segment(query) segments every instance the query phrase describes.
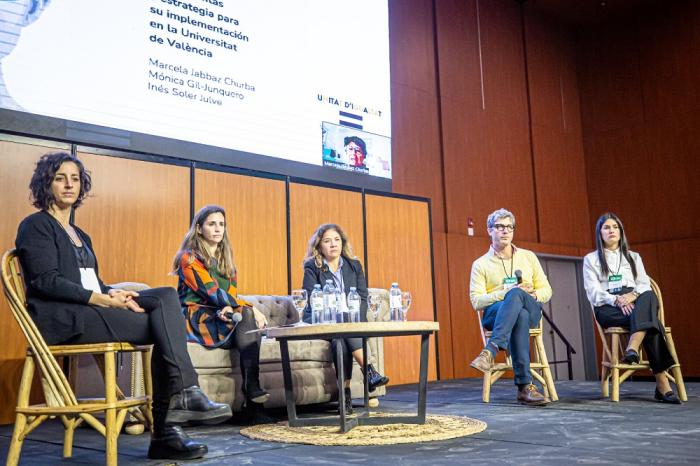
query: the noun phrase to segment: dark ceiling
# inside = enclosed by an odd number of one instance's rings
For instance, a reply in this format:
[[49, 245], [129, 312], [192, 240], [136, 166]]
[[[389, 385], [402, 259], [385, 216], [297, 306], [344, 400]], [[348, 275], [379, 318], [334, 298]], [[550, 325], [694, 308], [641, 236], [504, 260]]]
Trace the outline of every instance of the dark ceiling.
[[539, 11], [550, 17], [573, 24], [582, 25], [599, 24], [625, 16], [632, 15], [647, 8], [651, 3], [664, 4], [668, 1], [656, 0], [525, 0], [525, 8]]

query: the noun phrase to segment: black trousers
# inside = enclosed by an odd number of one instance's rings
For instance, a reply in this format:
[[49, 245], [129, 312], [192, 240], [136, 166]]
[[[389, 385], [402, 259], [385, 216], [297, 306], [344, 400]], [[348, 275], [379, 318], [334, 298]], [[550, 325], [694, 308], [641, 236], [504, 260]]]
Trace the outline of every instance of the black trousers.
[[152, 358], [153, 402], [154, 411], [166, 411], [172, 395], [188, 387], [198, 384], [198, 378], [187, 351], [186, 344], [185, 324], [176, 290], [168, 287], [143, 290], [135, 300], [146, 312], [138, 313], [123, 309], [109, 308], [86, 307], [84, 333], [65, 343], [72, 344], [97, 343], [113, 341], [126, 342], [134, 344], [153, 344]]
[[342, 346], [344, 375], [346, 381], [351, 379], [352, 375], [353, 359], [352, 353], [357, 350], [363, 347], [361, 338], [341, 338], [339, 339], [333, 339], [331, 342], [332, 354], [336, 372], [336, 376], [338, 376], [338, 356], [336, 350], [336, 341], [340, 341]]
[[639, 296], [634, 303], [635, 307], [630, 315], [625, 315], [620, 308], [610, 305], [605, 305], [594, 308], [596, 319], [603, 328], [614, 327], [629, 328], [630, 333], [646, 330], [642, 345], [648, 357], [652, 372], [656, 374], [665, 371], [675, 363], [666, 343], [664, 327], [658, 319], [658, 310], [659, 306], [657, 298], [653, 291], [646, 291]]
[[261, 332], [247, 333], [249, 331], [257, 329], [253, 308], [245, 306], [241, 310], [242, 320], [237, 323], [233, 331], [226, 340], [220, 347], [226, 349], [234, 348], [238, 349], [240, 358], [240, 365], [244, 382], [247, 385], [252, 382], [259, 383], [259, 365], [261, 341], [262, 336]]

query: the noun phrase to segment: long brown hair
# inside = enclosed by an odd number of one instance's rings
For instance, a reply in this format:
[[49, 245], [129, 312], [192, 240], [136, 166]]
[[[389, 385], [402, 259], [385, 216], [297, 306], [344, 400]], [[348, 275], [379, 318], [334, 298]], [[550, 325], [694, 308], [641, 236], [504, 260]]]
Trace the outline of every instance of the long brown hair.
[[341, 255], [349, 259], [357, 259], [347, 236], [343, 230], [338, 224], [321, 224], [315, 231], [309, 240], [307, 253], [304, 259], [304, 263], [310, 259], [314, 259], [315, 265], [320, 269], [323, 265], [323, 260], [324, 258], [320, 250], [320, 243], [325, 233], [330, 230], [334, 230], [337, 231], [341, 238], [342, 244]]
[[210, 215], [217, 213], [221, 213], [226, 220], [225, 210], [221, 206], [213, 205], [206, 205], [195, 214], [190, 227], [184, 238], [181, 246], [174, 258], [172, 274], [177, 274], [180, 268], [180, 263], [184, 254], [190, 252], [194, 255], [190, 259], [190, 263], [196, 258], [200, 260], [207, 268], [211, 267], [214, 260], [217, 269], [220, 274], [228, 278], [234, 277], [236, 272], [231, 245], [228, 237], [227, 228], [225, 228], [222, 241], [218, 244], [214, 256], [210, 255], [206, 247], [200, 230]]

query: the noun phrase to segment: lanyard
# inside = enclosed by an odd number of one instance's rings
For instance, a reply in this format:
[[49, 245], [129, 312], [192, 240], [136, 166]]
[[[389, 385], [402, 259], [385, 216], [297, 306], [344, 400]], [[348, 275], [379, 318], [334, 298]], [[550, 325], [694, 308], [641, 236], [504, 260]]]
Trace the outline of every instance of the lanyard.
[[513, 276], [513, 271], [514, 253], [515, 253], [514, 251], [511, 257], [510, 271], [510, 275], [509, 276], [505, 266], [505, 263], [502, 257], [498, 256], [502, 263], [503, 269], [508, 278], [512, 278]]

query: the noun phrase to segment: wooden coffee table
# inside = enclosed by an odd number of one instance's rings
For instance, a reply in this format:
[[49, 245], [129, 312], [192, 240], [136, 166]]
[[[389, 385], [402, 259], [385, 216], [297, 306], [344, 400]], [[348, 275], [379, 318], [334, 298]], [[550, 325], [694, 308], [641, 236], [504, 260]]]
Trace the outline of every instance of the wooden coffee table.
[[[370, 425], [398, 423], [424, 424], [426, 415], [427, 376], [428, 369], [429, 336], [439, 330], [439, 323], [430, 321], [409, 321], [407, 322], [372, 322], [308, 325], [270, 328], [265, 331], [268, 337], [277, 339], [280, 345], [289, 425], [293, 427], [312, 425], [339, 425], [343, 434], [358, 425]], [[297, 418], [288, 344], [290, 340], [332, 339], [353, 337], [362, 338], [364, 355], [367, 355], [367, 339], [374, 337], [392, 337], [410, 335], [421, 335], [421, 345], [417, 416], [370, 417], [368, 404], [369, 396], [367, 379], [364, 377], [364, 408], [358, 410], [357, 416], [349, 417], [345, 411], [344, 376], [342, 352], [344, 347], [340, 342], [336, 342], [339, 400], [339, 417], [331, 416]], [[368, 358], [364, 357], [364, 374], [367, 370]]]

